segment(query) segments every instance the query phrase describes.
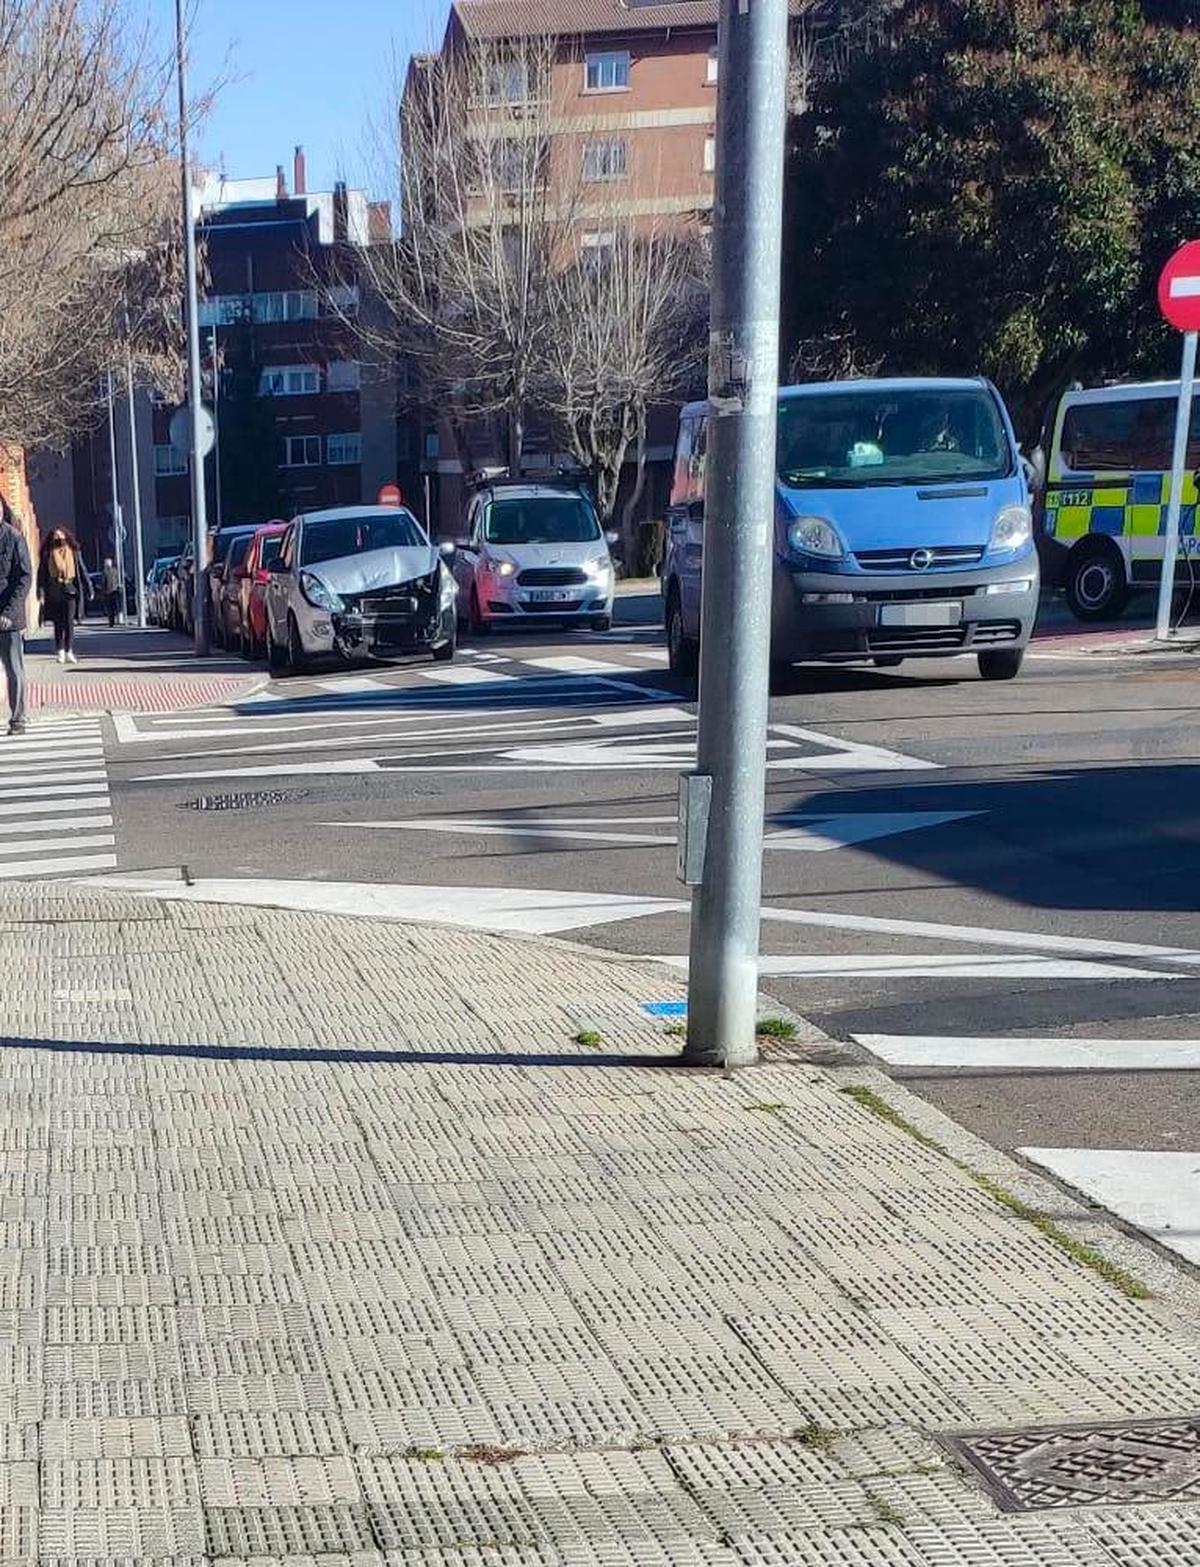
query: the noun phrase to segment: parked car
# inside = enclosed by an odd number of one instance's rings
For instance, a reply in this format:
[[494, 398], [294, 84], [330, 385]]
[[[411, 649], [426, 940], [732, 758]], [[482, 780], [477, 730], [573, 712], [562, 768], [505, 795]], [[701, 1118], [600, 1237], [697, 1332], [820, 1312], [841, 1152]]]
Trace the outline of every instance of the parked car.
[[146, 580], [146, 612], [148, 624], [162, 627], [168, 624], [168, 605], [170, 598], [172, 575], [179, 557], [161, 557], [152, 564]]
[[266, 606], [266, 594], [270, 579], [270, 564], [278, 555], [289, 524], [274, 521], [257, 529], [252, 539], [244, 562], [237, 574], [240, 584], [238, 647], [243, 657], [250, 659], [265, 658], [267, 654], [268, 634]]
[[[772, 552], [771, 661], [776, 677], [801, 660], [862, 661], [893, 667], [907, 658], [973, 654], [984, 679], [1010, 679], [1018, 673], [1037, 615], [1039, 583], [1028, 482], [1007, 410], [995, 388], [986, 380], [914, 378], [812, 384], [782, 389], [778, 404], [777, 478], [769, 548]], [[662, 584], [670, 666], [676, 673], [694, 674], [699, 650], [708, 404], [695, 402], [681, 410]]]
[[242, 635], [242, 591], [245, 578], [245, 562], [256, 533], [248, 531], [231, 535], [221, 558], [210, 567], [210, 582], [213, 610], [213, 639], [217, 646], [230, 650], [240, 650]]
[[223, 630], [220, 604], [228, 555], [235, 542], [244, 540], [248, 544], [258, 524], [240, 523], [226, 526], [212, 532], [208, 539], [208, 563], [204, 571], [206, 591], [205, 600], [210, 640], [218, 646], [224, 646], [222, 639]]
[[193, 541], [189, 538], [186, 542], [175, 566], [171, 581], [168, 625], [181, 634], [192, 635], [194, 628], [194, 580], [195, 558]]
[[455, 581], [444, 559], [453, 555], [453, 545], [435, 546], [413, 514], [403, 507], [342, 507], [299, 515], [288, 527], [276, 558], [270, 563], [266, 597], [268, 657], [274, 670], [301, 672], [313, 657], [332, 655], [347, 661], [388, 659], [425, 650], [438, 662], [453, 659], [456, 643]]
[[601, 632], [610, 629], [614, 594], [614, 570], [608, 547], [616, 538], [603, 532], [590, 497], [576, 483], [494, 480], [477, 491], [468, 505], [465, 536], [459, 541], [453, 568], [458, 585], [460, 613], [477, 635], [499, 624], [554, 621], [569, 625], [586, 624]]

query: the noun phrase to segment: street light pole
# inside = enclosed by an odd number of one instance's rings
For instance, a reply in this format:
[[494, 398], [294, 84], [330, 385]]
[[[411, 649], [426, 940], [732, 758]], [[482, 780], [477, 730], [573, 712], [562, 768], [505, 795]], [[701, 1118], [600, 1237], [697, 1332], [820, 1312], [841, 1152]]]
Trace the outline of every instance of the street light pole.
[[126, 352], [126, 393], [130, 450], [133, 517], [135, 603], [138, 628], [146, 628], [144, 545], [136, 423], [135, 394], [132, 354], [127, 343]]
[[124, 526], [119, 494], [115, 424], [115, 396], [113, 375], [110, 368], [107, 373], [107, 410], [110, 457], [110, 489], [113, 524], [114, 548], [119, 583], [118, 604], [118, 621], [124, 626], [126, 615], [124, 560]]
[[202, 449], [199, 423], [202, 397], [198, 305], [196, 245], [193, 221], [188, 144], [188, 117], [183, 0], [176, 0], [176, 39], [182, 203], [185, 261], [185, 310], [188, 345], [188, 397], [190, 440], [190, 462], [194, 563], [193, 604], [195, 653], [199, 658], [208, 655], [207, 591], [205, 574], [207, 543], [204, 455]]
[[692, 906], [686, 1063], [737, 1066], [756, 1060], [756, 1019], [769, 683], [783, 180], [788, 54], [788, 0], [721, 0], [716, 184], [709, 376], [709, 424], [704, 527], [699, 724], [695, 828], [703, 832], [703, 868]]

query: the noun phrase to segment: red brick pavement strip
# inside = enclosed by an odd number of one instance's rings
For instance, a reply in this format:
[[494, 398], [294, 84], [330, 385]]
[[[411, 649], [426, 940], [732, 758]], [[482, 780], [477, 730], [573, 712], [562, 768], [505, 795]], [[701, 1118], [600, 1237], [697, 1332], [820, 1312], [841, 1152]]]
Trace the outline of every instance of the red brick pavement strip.
[[224, 704], [246, 697], [261, 685], [262, 681], [234, 676], [217, 676], [130, 678], [81, 675], [52, 681], [31, 680], [29, 700], [32, 711], [164, 713], [182, 709]]

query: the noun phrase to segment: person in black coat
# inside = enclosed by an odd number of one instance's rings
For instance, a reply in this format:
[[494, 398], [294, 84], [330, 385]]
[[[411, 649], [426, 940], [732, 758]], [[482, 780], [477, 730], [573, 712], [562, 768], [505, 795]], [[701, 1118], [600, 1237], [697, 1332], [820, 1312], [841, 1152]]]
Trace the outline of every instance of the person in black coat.
[[33, 576], [28, 546], [15, 516], [4, 500], [0, 496], [0, 663], [5, 673], [10, 716], [7, 732], [12, 736], [26, 733], [26, 688], [23, 654], [23, 635], [27, 625], [27, 598]]
[[75, 622], [93, 596], [90, 581], [82, 563], [79, 544], [65, 529], [55, 528], [44, 543], [38, 569], [38, 592], [45, 612], [53, 622], [57, 658], [60, 664], [77, 663], [74, 647]]

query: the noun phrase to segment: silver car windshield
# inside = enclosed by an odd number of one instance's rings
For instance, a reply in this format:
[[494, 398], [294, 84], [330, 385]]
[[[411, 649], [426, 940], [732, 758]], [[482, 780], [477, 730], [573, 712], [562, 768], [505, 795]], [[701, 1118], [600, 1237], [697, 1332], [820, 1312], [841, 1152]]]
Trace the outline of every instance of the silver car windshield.
[[777, 457], [780, 478], [789, 488], [869, 487], [1001, 478], [1012, 472], [1013, 454], [995, 399], [984, 389], [913, 388], [873, 392], [859, 391], [815, 393], [779, 401]]
[[398, 511], [384, 515], [352, 516], [304, 523], [300, 565], [308, 566], [382, 549], [418, 547], [427, 543], [425, 534], [411, 513]]
[[503, 545], [584, 543], [600, 539], [599, 523], [591, 506], [579, 496], [537, 496], [493, 501], [488, 510], [484, 533], [486, 542]]

